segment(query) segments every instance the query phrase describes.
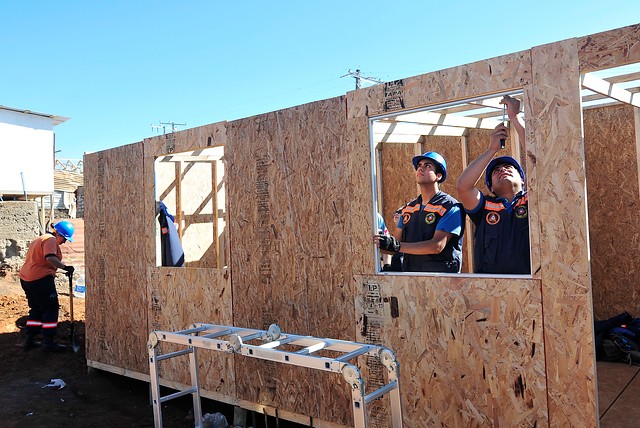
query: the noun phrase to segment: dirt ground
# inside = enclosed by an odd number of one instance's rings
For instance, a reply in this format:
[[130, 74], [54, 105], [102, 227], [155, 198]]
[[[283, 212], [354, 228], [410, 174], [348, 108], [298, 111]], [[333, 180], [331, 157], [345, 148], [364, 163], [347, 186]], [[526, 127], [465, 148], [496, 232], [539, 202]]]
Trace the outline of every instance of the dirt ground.
[[[26, 299], [18, 281], [10, 278], [0, 278], [0, 427], [15, 427], [150, 427], [154, 426], [153, 410], [149, 402], [149, 387], [148, 383], [98, 370], [87, 368], [84, 351], [85, 301], [80, 298], [74, 298], [74, 327], [76, 340], [81, 349], [76, 354], [70, 348], [70, 311], [68, 283], [63, 281], [58, 288], [60, 307], [57, 341], [68, 346], [68, 351], [61, 353], [48, 353], [36, 348], [24, 353], [22, 347], [25, 336], [23, 330], [28, 312]], [[163, 404], [163, 423], [165, 427], [183, 427], [193, 426], [192, 406], [191, 399], [187, 396]], [[233, 421], [233, 407], [204, 399], [202, 405], [203, 414], [222, 413], [231, 425]], [[299, 426], [294, 424], [265, 420], [263, 415], [248, 413], [247, 426]], [[54, 379], [62, 379], [67, 385], [61, 389], [46, 387]]]

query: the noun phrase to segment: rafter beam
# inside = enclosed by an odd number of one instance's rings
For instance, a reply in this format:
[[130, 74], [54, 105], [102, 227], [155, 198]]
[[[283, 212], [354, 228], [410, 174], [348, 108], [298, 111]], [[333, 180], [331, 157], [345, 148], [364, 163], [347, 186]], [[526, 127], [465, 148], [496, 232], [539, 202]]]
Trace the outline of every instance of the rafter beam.
[[589, 72], [581, 76], [581, 83], [582, 87], [624, 103], [632, 105], [636, 107], [640, 107], [640, 98], [638, 95], [598, 77]]
[[401, 122], [409, 122], [419, 124], [425, 124], [430, 125], [481, 129], [494, 129], [499, 121], [494, 119], [478, 118], [467, 116], [460, 116], [448, 114], [443, 114], [426, 111], [412, 113], [402, 114], [394, 118], [394, 121]]
[[418, 143], [423, 136], [453, 136], [458, 137], [466, 134], [468, 128], [444, 126], [440, 125], [436, 126], [422, 125], [419, 132], [411, 133], [408, 128], [397, 132], [394, 123], [389, 123], [375, 122], [373, 137], [375, 143], [383, 142], [384, 143]]

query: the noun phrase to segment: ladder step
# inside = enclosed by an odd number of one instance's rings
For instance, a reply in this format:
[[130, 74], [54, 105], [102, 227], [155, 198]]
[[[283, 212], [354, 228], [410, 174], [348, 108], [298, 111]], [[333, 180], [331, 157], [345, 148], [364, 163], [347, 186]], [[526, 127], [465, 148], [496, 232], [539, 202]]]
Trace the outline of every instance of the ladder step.
[[286, 338], [277, 340], [259, 345], [260, 348], [272, 349], [282, 345], [286, 344], [295, 340], [297, 339], [294, 337], [288, 337]]
[[161, 361], [175, 357], [191, 353], [193, 352], [193, 349], [189, 348], [181, 351], [178, 351], [161, 355], [157, 356], [156, 359], [158, 362]]
[[398, 384], [397, 381], [393, 381], [388, 384], [385, 385], [379, 389], [368, 394], [364, 397], [364, 401], [365, 405], [370, 403], [372, 401], [382, 396], [388, 392], [396, 388]]
[[195, 393], [197, 392], [197, 388], [193, 387], [186, 390], [180, 391], [160, 398], [160, 402], [163, 403], [170, 400], [183, 396]]
[[327, 343], [323, 341], [322, 341], [315, 344], [302, 349], [296, 352], [294, 354], [307, 355], [320, 350], [326, 347]]
[[264, 337], [264, 333], [262, 332], [257, 332], [259, 333], [255, 333], [244, 336], [240, 336], [243, 342], [247, 342], [251, 340], [259, 338]]
[[370, 346], [364, 346], [361, 348], [353, 351], [349, 353], [347, 353], [335, 359], [338, 361], [343, 362], [344, 362], [348, 361], [358, 356], [365, 354], [371, 350], [373, 348]]
[[210, 339], [226, 335], [231, 333], [235, 330], [233, 329], [226, 329], [228, 330], [223, 330], [219, 332], [207, 334], [200, 336], [202, 338], [206, 338]]
[[174, 334], [188, 334], [204, 331], [205, 329], [205, 328], [201, 326], [199, 327], [198, 327], [182, 330], [174, 332]]

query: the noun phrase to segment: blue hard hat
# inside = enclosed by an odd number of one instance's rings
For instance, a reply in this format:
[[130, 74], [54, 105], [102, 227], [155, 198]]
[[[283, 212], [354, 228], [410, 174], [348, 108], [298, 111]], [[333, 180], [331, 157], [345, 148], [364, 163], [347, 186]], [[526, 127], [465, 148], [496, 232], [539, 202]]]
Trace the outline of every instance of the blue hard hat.
[[67, 221], [61, 221], [54, 224], [54, 229], [69, 242], [73, 242], [72, 238], [75, 230], [75, 228], [73, 224]]
[[513, 158], [509, 156], [503, 156], [494, 159], [489, 163], [486, 169], [485, 174], [485, 182], [488, 189], [492, 191], [491, 187], [492, 187], [491, 175], [496, 166], [505, 163], [513, 166], [519, 173], [524, 183], [525, 178], [525, 174], [522, 168], [518, 162]]
[[413, 157], [412, 161], [415, 169], [417, 170], [419, 162], [424, 159], [430, 159], [436, 164], [437, 168], [436, 172], [440, 172], [442, 174], [442, 178], [438, 182], [444, 182], [447, 176], [447, 171], [446, 162], [444, 158], [440, 154], [436, 152], [431, 151], [417, 156]]

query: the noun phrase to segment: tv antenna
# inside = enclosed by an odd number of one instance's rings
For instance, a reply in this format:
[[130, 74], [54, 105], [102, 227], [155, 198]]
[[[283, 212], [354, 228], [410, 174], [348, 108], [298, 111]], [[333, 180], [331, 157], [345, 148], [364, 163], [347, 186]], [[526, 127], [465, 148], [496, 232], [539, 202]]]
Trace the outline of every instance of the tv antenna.
[[378, 83], [383, 83], [383, 82], [373, 77], [367, 77], [362, 75], [360, 69], [356, 69], [354, 73], [349, 69], [347, 74], [346, 74], [340, 77], [345, 77], [349, 76], [355, 78], [355, 89], [360, 89], [361, 87], [361, 80], [364, 80], [370, 82], [380, 84]]
[[154, 131], [162, 129], [164, 135], [165, 133], [166, 135], [166, 130], [167, 126], [171, 125], [171, 133], [175, 132], [177, 126], [185, 126], [188, 124], [186, 123], [176, 123], [172, 121], [170, 122], [164, 122], [160, 121], [159, 120], [158, 125], [151, 124], [151, 127]]

